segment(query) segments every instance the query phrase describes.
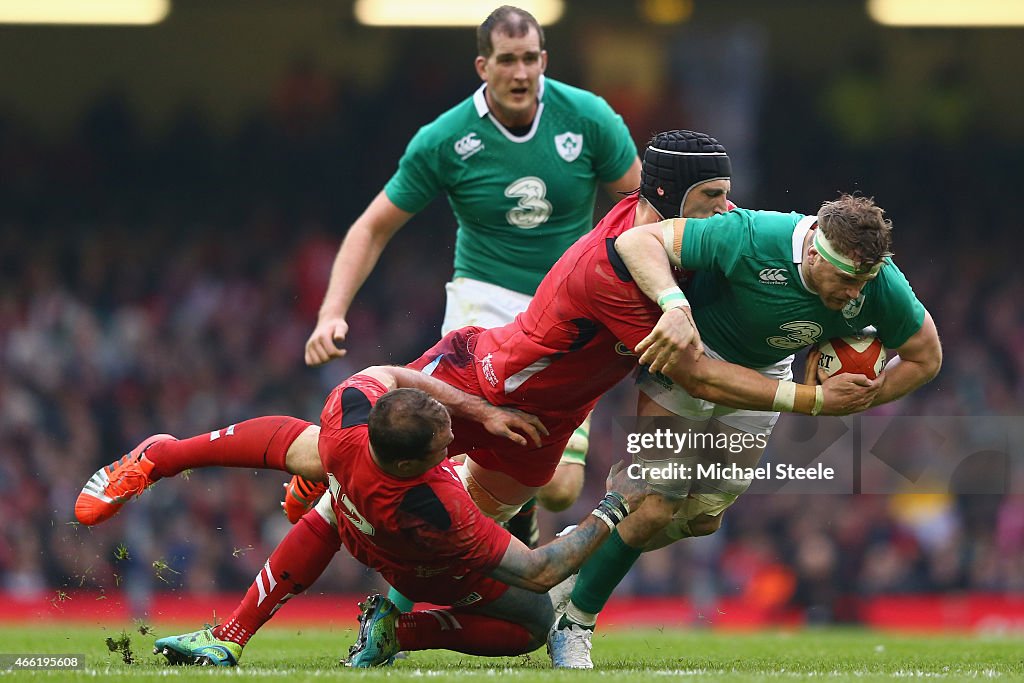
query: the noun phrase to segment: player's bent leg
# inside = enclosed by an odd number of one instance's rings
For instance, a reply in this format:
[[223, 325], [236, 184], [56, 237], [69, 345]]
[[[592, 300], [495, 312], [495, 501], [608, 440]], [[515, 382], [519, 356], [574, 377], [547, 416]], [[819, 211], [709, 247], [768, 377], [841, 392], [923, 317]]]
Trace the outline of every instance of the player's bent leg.
[[496, 600], [477, 608], [468, 608], [469, 611], [520, 625], [530, 634], [531, 641], [525, 646], [525, 653], [543, 646], [554, 619], [554, 613], [550, 599], [546, 593], [536, 593], [512, 586]]
[[287, 416], [265, 416], [247, 420], [189, 438], [179, 440], [165, 434], [150, 437], [138, 445], [127, 455], [96, 472], [83, 489], [76, 502], [76, 516], [82, 524], [91, 525], [104, 521], [118, 512], [125, 502], [133, 498], [159, 479], [174, 476], [187, 469], [217, 466], [286, 470], [286, 453], [295, 440], [310, 426], [310, 422]]
[[[592, 635], [598, 615], [617, 586], [639, 557], [645, 545], [669, 524], [688, 492], [690, 483], [683, 481], [673, 481], [653, 487], [655, 494], [648, 496], [638, 509], [626, 518], [606, 541], [582, 567], [565, 612], [552, 632], [549, 642], [549, 652], [555, 668], [593, 668], [590, 654]], [[643, 402], [646, 397], [641, 393], [642, 400], [638, 407], [638, 415], [646, 417], [663, 417], [673, 415], [652, 401]], [[676, 454], [645, 453], [645, 458], [637, 458], [637, 464], [657, 466], [678, 460]], [[699, 428], [705, 421], [702, 413], [695, 413], [691, 422], [682, 422], [692, 428]], [[648, 420], [637, 422], [637, 433], [657, 426]]]
[[523, 504], [535, 495], [538, 487], [527, 486], [504, 473], [484, 468], [467, 457], [465, 463], [455, 468], [467, 491], [479, 509], [486, 515], [499, 522], [505, 522], [512, 518], [521, 508]]
[[669, 523], [681, 501], [653, 494], [647, 497], [638, 509], [628, 516], [582, 567], [565, 611], [549, 635], [548, 650], [555, 668], [593, 669], [591, 657], [592, 637], [598, 614], [604, 607], [614, 590], [642, 554], [644, 545]]
[[652, 538], [644, 547], [643, 552], [650, 552], [660, 549], [685, 538], [704, 536], [714, 533], [720, 528], [724, 514], [713, 516], [703, 514], [692, 520], [674, 519], [668, 526]]
[[310, 425], [292, 443], [286, 452], [285, 463], [287, 470], [294, 475], [290, 481], [284, 484], [285, 492], [281, 506], [288, 520], [294, 525], [300, 518], [313, 507], [328, 487], [323, 482], [325, 476], [322, 463], [319, 455], [318, 444], [320, 429], [319, 425]]
[[[546, 594], [532, 593], [491, 581], [491, 585], [482, 589], [479, 585], [472, 594], [478, 601], [468, 606], [420, 610], [398, 615], [394, 631], [396, 645], [388, 648], [372, 645], [380, 640], [379, 634], [369, 633], [353, 648], [353, 652], [362, 653], [364, 648], [358, 646], [365, 641], [380, 652], [367, 661], [383, 663], [384, 657], [394, 649], [409, 651], [444, 649], [480, 656], [514, 656], [534, 650], [542, 644], [554, 614]], [[481, 599], [477, 592], [492, 593], [497, 597]], [[369, 629], [364, 619], [361, 631]], [[388, 638], [385, 621], [384, 630], [384, 641]]]
[[300, 476], [311, 482], [322, 482], [326, 478], [319, 452], [318, 443], [320, 432], [320, 425], [310, 424], [290, 444], [285, 455], [285, 467], [289, 473]]
[[573, 624], [591, 628], [596, 624], [597, 614], [601, 611], [617, 585], [628, 572], [639, 557], [645, 545], [671, 522], [676, 511], [682, 502], [653, 493], [615, 529], [610, 537], [582, 567], [564, 617], [560, 622], [559, 628]]
[[552, 479], [538, 491], [536, 497], [539, 504], [547, 510], [554, 512], [560, 512], [566, 510], [574, 504], [582, 492], [585, 476], [583, 463], [577, 462], [568, 462], [563, 459], [558, 465]]

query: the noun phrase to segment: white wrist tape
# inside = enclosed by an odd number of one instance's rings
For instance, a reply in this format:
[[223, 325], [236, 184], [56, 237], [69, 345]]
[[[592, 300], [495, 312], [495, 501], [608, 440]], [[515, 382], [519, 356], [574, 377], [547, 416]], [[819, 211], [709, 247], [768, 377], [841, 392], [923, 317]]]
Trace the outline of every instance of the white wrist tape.
[[783, 412], [791, 412], [794, 406], [796, 395], [796, 384], [791, 381], [780, 380], [775, 395], [772, 406], [772, 411]]
[[678, 286], [672, 286], [664, 290], [659, 293], [656, 300], [658, 305], [664, 313], [673, 308], [689, 307], [690, 305], [685, 295]]

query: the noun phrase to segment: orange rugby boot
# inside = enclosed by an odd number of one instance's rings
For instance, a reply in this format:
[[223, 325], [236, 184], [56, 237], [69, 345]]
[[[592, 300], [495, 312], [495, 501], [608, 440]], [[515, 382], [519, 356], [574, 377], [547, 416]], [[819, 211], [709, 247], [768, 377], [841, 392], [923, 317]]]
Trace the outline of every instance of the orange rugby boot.
[[281, 505], [290, 523], [296, 524], [302, 516], [312, 508], [327, 489], [326, 484], [313, 482], [295, 474], [289, 483], [284, 484], [285, 490], [285, 497]]
[[88, 481], [80, 493], [75, 504], [75, 516], [82, 525], [94, 525], [104, 521], [115, 515], [124, 503], [138, 495], [155, 481], [152, 476], [154, 464], [143, 455], [155, 443], [168, 440], [177, 440], [173, 436], [166, 434], [159, 434], [148, 437], [122, 458], [98, 470]]

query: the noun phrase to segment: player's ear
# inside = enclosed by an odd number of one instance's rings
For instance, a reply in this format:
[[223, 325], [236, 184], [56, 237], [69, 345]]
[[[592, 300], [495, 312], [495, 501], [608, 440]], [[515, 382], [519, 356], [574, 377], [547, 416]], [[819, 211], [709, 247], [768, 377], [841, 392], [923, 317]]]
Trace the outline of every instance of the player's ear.
[[409, 459], [405, 459], [397, 461], [393, 464], [393, 468], [399, 476], [406, 477], [416, 476], [421, 473], [422, 467], [422, 461]]
[[486, 74], [486, 68], [487, 60], [485, 57], [478, 55], [475, 60], [474, 65], [479, 77], [483, 81], [487, 81]]
[[540, 59], [541, 73], [545, 72], [548, 62], [548, 54], [546, 50], [542, 50], [540, 54]]

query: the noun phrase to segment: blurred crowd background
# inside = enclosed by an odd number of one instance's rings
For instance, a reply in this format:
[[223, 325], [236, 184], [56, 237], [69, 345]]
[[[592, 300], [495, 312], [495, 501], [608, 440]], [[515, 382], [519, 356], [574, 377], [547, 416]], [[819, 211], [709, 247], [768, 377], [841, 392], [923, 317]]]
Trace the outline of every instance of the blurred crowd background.
[[[195, 87], [170, 86], [159, 102], [109, 63], [95, 68], [111, 76], [53, 116], [34, 89], [58, 89], [67, 74], [22, 62], [19, 84], [0, 99], [0, 586], [11, 601], [74, 588], [129, 589], [143, 605], [148, 592], [172, 588], [200, 592], [245, 589], [287, 527], [278, 507], [284, 473], [199, 470], [159, 485], [114, 520], [92, 530], [71, 524], [74, 498], [90, 474], [154, 432], [188, 436], [263, 414], [290, 414], [315, 421], [328, 389], [364, 365], [412, 360], [439, 336], [444, 282], [450, 277], [454, 223], [442, 198], [400, 232], [355, 302], [347, 358], [319, 369], [306, 369], [301, 358], [343, 231], [389, 177], [413, 132], [475, 89], [473, 30], [367, 29], [338, 12], [333, 39], [363, 53], [358, 63], [376, 62], [372, 79], [320, 42], [303, 52], [299, 35], [251, 73], [194, 73]], [[639, 146], [661, 129], [693, 127], [718, 136], [735, 157], [734, 198], [741, 206], [809, 212], [841, 190], [872, 194], [895, 222], [895, 257], [937, 322], [946, 353], [942, 374], [928, 386], [885, 410], [887, 415], [1018, 416], [1024, 393], [1024, 280], [1019, 264], [1024, 232], [1014, 198], [1024, 180], [1024, 126], [1019, 119], [1024, 43], [1014, 30], [898, 30], [873, 26], [855, 1], [824, 10], [816, 3], [792, 1], [769, 14], [756, 3], [698, 3], [690, 22], [658, 27], [608, 2], [586, 16], [575, 1], [562, 22], [548, 29], [549, 75], [599, 92], [623, 115]], [[1018, 593], [1024, 588], [1024, 494], [1010, 484], [986, 495], [939, 489], [929, 495], [756, 494], [739, 499], [719, 533], [645, 556], [616, 595], [689, 595], [707, 605], [720, 595], [801, 608], [818, 621], [855, 619], [850, 599], [880, 594], [967, 591]], [[610, 423], [633, 410], [634, 389], [627, 383], [601, 401], [592, 435], [587, 490], [570, 512], [541, 515], [544, 538], [588, 512], [614, 459]], [[65, 61], [89, 51], [87, 29], [0, 28], [0, 56], [68, 43]], [[362, 591], [378, 581], [342, 552], [314, 591]], [[209, 16], [186, 2], [165, 28], [99, 30], [116, 56], [118, 31], [181, 31]], [[230, 89], [244, 80], [248, 95], [226, 115], [215, 89]], [[224, 53], [243, 51], [229, 26], [221, 26]], [[247, 31], [282, 31], [248, 17]]]

